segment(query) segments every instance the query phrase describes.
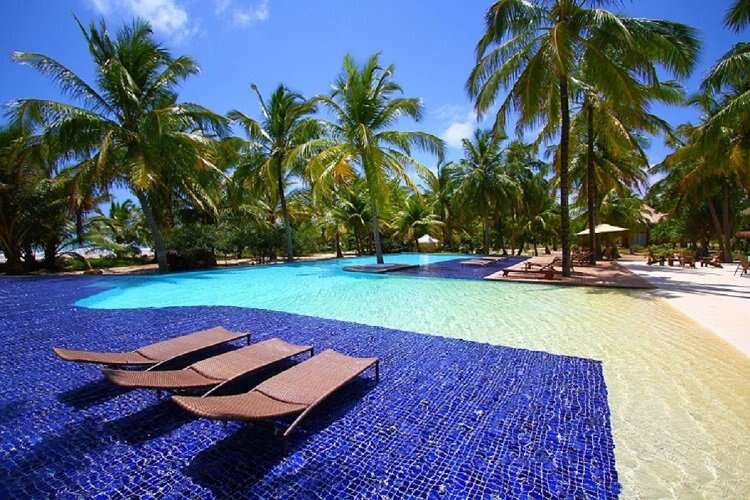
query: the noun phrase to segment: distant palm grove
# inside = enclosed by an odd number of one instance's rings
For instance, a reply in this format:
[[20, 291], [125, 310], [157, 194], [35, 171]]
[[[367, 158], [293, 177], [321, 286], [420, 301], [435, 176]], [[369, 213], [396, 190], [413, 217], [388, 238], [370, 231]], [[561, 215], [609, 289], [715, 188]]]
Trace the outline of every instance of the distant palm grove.
[[[291, 84], [263, 90], [247, 81], [248, 99], [225, 114], [179, 99], [178, 84], [198, 74], [198, 63], [187, 56], [175, 56], [155, 39], [148, 23], [136, 19], [113, 33], [103, 24], [77, 25], [87, 42], [95, 77], [87, 82], [50, 55], [15, 51], [12, 59], [41, 73], [58, 84], [66, 99], [21, 98], [10, 105], [0, 132], [0, 245], [8, 274], [91, 265], [70, 252], [81, 247], [101, 250], [105, 264], [136, 263], [143, 249], [152, 249], [160, 272], [212, 265], [223, 258], [287, 259], [319, 252], [374, 254], [380, 263], [384, 252], [420, 249], [418, 239], [427, 233], [439, 241], [441, 250], [490, 253], [562, 252], [563, 274], [569, 274], [573, 244], [600, 255], [601, 245], [592, 228], [604, 222], [648, 233], [648, 245], [717, 248], [725, 261], [741, 246], [734, 234], [748, 223], [750, 198], [750, 43], [738, 43], [716, 62], [698, 89], [685, 90], [680, 82], [691, 74], [701, 51], [696, 30], [680, 23], [619, 15], [603, 0], [500, 0], [488, 7], [465, 89], [479, 117], [489, 116], [492, 125], [463, 140], [463, 158], [446, 163], [443, 140], [418, 128], [424, 111], [422, 101], [398, 84], [398, 72], [376, 55], [361, 61], [346, 55], [339, 74], [319, 85], [331, 91], [315, 96], [299, 95]], [[701, 120], [674, 127], [651, 112], [655, 103], [697, 107]], [[744, 31], [750, 21], [750, 0], [736, 0], [726, 15], [726, 29]], [[650, 137], [663, 136], [673, 150], [660, 164], [650, 165], [645, 152]], [[127, 187], [134, 200], [112, 199], [113, 187]], [[649, 210], [667, 214], [659, 221], [648, 220]], [[587, 237], [573, 236], [588, 228]]]

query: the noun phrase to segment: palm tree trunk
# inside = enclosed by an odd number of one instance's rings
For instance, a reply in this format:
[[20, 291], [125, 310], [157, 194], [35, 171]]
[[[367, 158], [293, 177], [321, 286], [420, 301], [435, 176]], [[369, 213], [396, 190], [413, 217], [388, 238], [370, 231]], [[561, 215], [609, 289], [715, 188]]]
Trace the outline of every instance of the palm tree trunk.
[[292, 231], [288, 212], [282, 177], [281, 161], [280, 158], [277, 162], [277, 177], [279, 193], [284, 222], [286, 241], [286, 260], [289, 262], [293, 261], [294, 256], [293, 249]]
[[717, 234], [719, 239], [720, 251], [723, 262], [728, 262], [727, 257], [728, 252], [725, 246], [725, 241], [722, 228], [714, 204], [713, 199], [709, 198], [707, 200], [707, 204], [714, 228]]
[[5, 272], [10, 275], [17, 274], [21, 274], [23, 271], [23, 267], [18, 248], [4, 248], [3, 252], [6, 258], [5, 268]]
[[560, 144], [560, 163], [559, 167], [560, 187], [561, 225], [562, 269], [562, 274], [567, 277], [571, 275], [570, 245], [569, 234], [569, 202], [568, 198], [569, 184], [568, 175], [570, 119], [569, 110], [568, 82], [566, 75], [560, 75], [560, 82], [561, 131]]
[[595, 227], [596, 222], [595, 215], [596, 205], [595, 182], [594, 145], [594, 109], [590, 102], [587, 106], [587, 122], [588, 127], [587, 136], [588, 145], [587, 158], [587, 193], [588, 215], [589, 241], [589, 247], [591, 255], [591, 263], [595, 265], [597, 258], [596, 249], [597, 251]]
[[489, 217], [485, 216], [483, 219], [483, 253], [487, 256], [490, 252], [490, 232], [489, 228], [490, 224]]
[[729, 216], [729, 191], [726, 182], [724, 182], [722, 188], [722, 235], [724, 242], [724, 254], [725, 262], [732, 262], [731, 234], [731, 230]]
[[154, 245], [154, 250], [157, 259], [159, 272], [169, 272], [166, 251], [162, 235], [154, 214], [153, 209], [146, 193], [140, 191], [136, 191], [136, 195], [143, 211], [145, 219], [150, 231]]
[[340, 234], [338, 226], [336, 226], [335, 231], [335, 240], [336, 254], [337, 258], [339, 258], [343, 257], [343, 254], [341, 249], [340, 240]]
[[[382, 246], [378, 223], [377, 196], [376, 191], [376, 187], [374, 184], [374, 179], [370, 176], [367, 175], [368, 168], [365, 168], [369, 193], [370, 194], [371, 216], [372, 233], [376, 256], [376, 261], [379, 265], [384, 263]], [[365, 155], [362, 155], [363, 159]]]

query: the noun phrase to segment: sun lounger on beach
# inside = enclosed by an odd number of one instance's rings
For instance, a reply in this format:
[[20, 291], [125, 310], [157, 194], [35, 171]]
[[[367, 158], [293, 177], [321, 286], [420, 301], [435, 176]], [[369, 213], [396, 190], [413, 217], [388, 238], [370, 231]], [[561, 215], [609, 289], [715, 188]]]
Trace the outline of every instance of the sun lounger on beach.
[[157, 370], [145, 371], [102, 369], [103, 374], [113, 383], [120, 386], [135, 388], [168, 389], [189, 389], [214, 386], [209, 393], [228, 382], [302, 353], [314, 351], [312, 346], [291, 344], [278, 338], [273, 338], [199, 361], [181, 370]]
[[324, 400], [370, 367], [375, 367], [377, 380], [379, 376], [378, 359], [350, 357], [332, 350], [326, 350], [320, 354], [312, 357], [263, 382], [250, 391], [242, 394], [225, 396], [192, 397], [186, 396], [172, 396], [173, 401], [186, 410], [198, 416], [220, 420], [238, 420], [251, 421], [272, 419], [297, 414], [297, 418], [285, 429], [284, 436], [288, 436], [307, 414]]
[[64, 360], [85, 363], [91, 363], [112, 366], [139, 365], [151, 365], [150, 369], [168, 361], [231, 341], [246, 337], [249, 343], [250, 334], [233, 332], [221, 327], [215, 327], [199, 331], [152, 344], [127, 352], [97, 352], [73, 350], [53, 347], [55, 354]]

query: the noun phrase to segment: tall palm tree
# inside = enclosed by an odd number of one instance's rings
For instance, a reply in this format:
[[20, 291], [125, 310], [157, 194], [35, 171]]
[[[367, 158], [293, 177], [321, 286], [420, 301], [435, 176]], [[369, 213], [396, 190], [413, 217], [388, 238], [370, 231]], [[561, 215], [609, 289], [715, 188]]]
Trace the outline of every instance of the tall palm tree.
[[481, 218], [483, 230], [483, 253], [490, 254], [490, 231], [492, 216], [497, 210], [500, 203], [514, 200], [518, 194], [518, 185], [504, 170], [504, 151], [501, 146], [504, 137], [494, 134], [490, 131], [478, 129], [474, 134], [473, 140], [463, 139], [464, 158], [457, 164], [458, 193], [460, 198], [466, 206], [472, 207]]
[[262, 153], [261, 161], [257, 166], [257, 170], [277, 192], [280, 200], [284, 223], [286, 239], [286, 257], [289, 262], [294, 258], [292, 230], [287, 204], [286, 184], [293, 177], [301, 175], [304, 170], [303, 160], [298, 153], [306, 148], [312, 140], [318, 138], [321, 132], [320, 122], [311, 116], [317, 111], [315, 103], [307, 100], [301, 95], [290, 90], [283, 85], [279, 85], [271, 95], [267, 105], [254, 83], [251, 88], [256, 93], [263, 116], [262, 121], [257, 121], [236, 110], [232, 111], [228, 114], [229, 118], [242, 126], [247, 134], [251, 148]]
[[344, 57], [343, 70], [335, 82], [331, 94], [318, 96], [316, 100], [330, 110], [335, 117], [335, 122], [329, 124], [330, 138], [317, 144], [322, 150], [315, 155], [308, 165], [312, 178], [323, 179], [352, 164], [357, 165], [364, 174], [369, 192], [372, 232], [378, 264], [383, 262], [383, 252], [378, 224], [379, 210], [388, 199], [387, 178], [393, 176], [398, 177], [412, 187], [417, 188], [407, 173], [407, 166], [413, 166], [419, 171], [427, 168], [411, 156], [412, 149], [416, 148], [435, 154], [442, 160], [444, 144], [438, 137], [424, 132], [400, 131], [391, 128], [400, 117], [407, 116], [419, 121], [423, 115], [421, 99], [396, 96], [402, 93], [402, 89], [392, 78], [395, 69], [392, 65], [384, 68], [380, 66], [378, 54], [374, 54], [362, 66], [358, 66], [350, 55]]
[[455, 173], [456, 165], [451, 162], [445, 164], [440, 161], [437, 165], [437, 174], [430, 170], [423, 172], [423, 179], [426, 185], [426, 190], [425, 195], [434, 212], [442, 223], [442, 228], [443, 244], [445, 248], [451, 248], [452, 246], [454, 223], [453, 219], [455, 206], [454, 197], [456, 191], [457, 185]]
[[508, 115], [518, 110], [517, 128], [519, 132], [544, 125], [539, 140], [550, 140], [559, 132], [559, 145], [555, 161], [559, 177], [561, 216], [561, 239], [563, 254], [563, 275], [570, 276], [569, 205], [569, 189], [570, 99], [576, 94], [577, 77], [583, 64], [589, 68], [586, 83], [603, 93], [631, 101], [643, 98], [636, 91], [639, 76], [656, 82], [656, 73], [649, 68], [653, 61], [661, 62], [670, 71], [684, 75], [691, 70], [699, 45], [692, 30], [683, 25], [665, 21], [625, 17], [599, 7], [603, 4], [617, 2], [606, 0], [550, 0], [534, 3], [523, 0], [498, 0], [489, 9], [485, 17], [486, 29], [476, 48], [477, 62], [467, 81], [467, 89], [479, 114], [485, 113], [494, 103], [501, 88], [508, 88], [508, 93], [496, 113], [495, 130], [503, 132]]
[[[674, 135], [671, 126], [665, 121], [649, 112], [648, 108], [654, 102], [669, 104], [680, 104], [684, 102], [683, 88], [677, 82], [657, 82], [651, 85], [635, 86], [634, 90], [646, 96], [646, 100], [636, 99], [629, 101], [616, 96], [607, 96], [593, 87], [586, 85], [583, 76], [578, 83], [582, 103], [580, 111], [574, 116], [571, 125], [571, 142], [579, 146], [572, 148], [571, 180], [581, 186], [587, 203], [587, 217], [592, 264], [596, 262], [597, 247], [594, 229], [597, 220], [598, 194], [600, 188], [605, 192], [616, 187], [622, 192], [626, 189], [645, 187], [649, 162], [645, 149], [648, 143], [645, 134], [663, 133], [668, 136]], [[576, 200], [585, 198], [580, 196]]]
[[98, 27], [92, 23], [87, 30], [76, 20], [86, 40], [95, 66], [95, 84], [89, 84], [61, 63], [46, 55], [26, 52], [14, 52], [13, 59], [22, 64], [27, 64], [53, 79], [67, 95], [80, 102], [80, 106], [45, 99], [23, 99], [16, 102], [13, 109], [14, 119], [44, 126], [45, 139], [58, 144], [68, 152], [69, 157], [79, 159], [74, 176], [81, 192], [96, 189], [105, 190], [113, 184], [125, 184], [132, 190], [141, 205], [153, 242], [160, 272], [167, 271], [166, 253], [156, 207], [161, 205], [162, 186], [177, 190], [200, 203], [206, 202], [200, 183], [194, 182], [197, 173], [208, 170], [216, 170], [212, 162], [214, 151], [211, 136], [224, 134], [227, 124], [224, 118], [197, 104], [177, 102], [176, 85], [200, 70], [195, 62], [187, 56], [174, 57], [153, 39], [151, 26], [146, 21], [137, 20], [125, 26], [112, 38], [103, 21]]

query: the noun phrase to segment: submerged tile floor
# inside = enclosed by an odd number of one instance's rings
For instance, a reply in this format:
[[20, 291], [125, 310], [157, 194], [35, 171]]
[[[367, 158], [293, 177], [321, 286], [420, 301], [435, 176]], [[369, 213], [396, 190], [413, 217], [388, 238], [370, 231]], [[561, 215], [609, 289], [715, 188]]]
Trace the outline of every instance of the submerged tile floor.
[[520, 257], [510, 256], [495, 260], [488, 265], [482, 266], [461, 263], [465, 261], [476, 259], [482, 259], [481, 255], [474, 257], [466, 257], [438, 262], [419, 266], [397, 271], [393, 271], [394, 274], [399, 274], [430, 277], [462, 279], [473, 279], [480, 280], [492, 274], [527, 260], [527, 257]]
[[[600, 362], [589, 360], [263, 310], [226, 307], [193, 307], [133, 310], [90, 310], [71, 306], [75, 300], [96, 290], [84, 286], [103, 282], [95, 278], [0, 280], [0, 371], [5, 375], [0, 394], [0, 497], [156, 496], [223, 497], [373, 496], [452, 497], [611, 498], [619, 494], [606, 390]], [[376, 386], [365, 376], [349, 386], [306, 419], [286, 447], [272, 434], [270, 424], [249, 425], [194, 419], [149, 391], [121, 391], [102, 381], [97, 368], [58, 361], [50, 351], [54, 344], [105, 350], [126, 349], [217, 323], [236, 330], [252, 330], [255, 340], [274, 335], [294, 342], [315, 344], [317, 349], [334, 348], [351, 355], [376, 356], [382, 359], [381, 382]]]

